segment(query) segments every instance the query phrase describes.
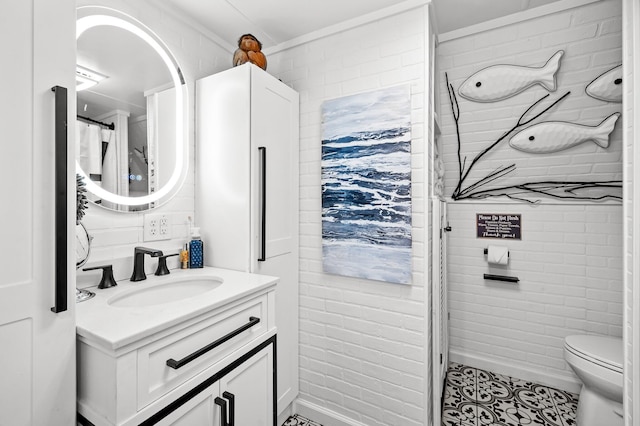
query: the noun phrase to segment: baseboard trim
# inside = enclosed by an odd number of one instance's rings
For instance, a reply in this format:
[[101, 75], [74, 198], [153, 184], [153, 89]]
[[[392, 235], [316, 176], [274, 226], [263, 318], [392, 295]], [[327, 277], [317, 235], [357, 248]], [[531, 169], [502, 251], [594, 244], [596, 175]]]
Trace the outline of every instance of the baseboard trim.
[[450, 349], [449, 354], [449, 361], [491, 371], [496, 373], [531, 381], [547, 386], [552, 387], [574, 393], [579, 393], [581, 385], [578, 379], [569, 372], [565, 375], [561, 375], [551, 374], [536, 370], [512, 363], [506, 363], [502, 360], [498, 361], [478, 355], [465, 353], [454, 349]]
[[345, 416], [311, 402], [299, 398], [294, 401], [294, 410], [297, 414], [326, 426], [368, 426], [364, 424], [349, 418]]

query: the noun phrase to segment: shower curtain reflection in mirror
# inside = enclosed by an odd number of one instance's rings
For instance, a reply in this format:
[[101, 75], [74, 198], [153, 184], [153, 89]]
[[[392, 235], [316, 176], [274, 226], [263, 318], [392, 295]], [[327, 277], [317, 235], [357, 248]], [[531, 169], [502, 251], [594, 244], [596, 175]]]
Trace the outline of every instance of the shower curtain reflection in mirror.
[[[80, 166], [90, 178], [92, 181], [101, 186], [106, 190], [116, 193], [118, 186], [118, 145], [114, 131], [109, 129], [103, 128], [97, 124], [86, 123], [79, 120], [76, 123], [76, 159]], [[105, 201], [97, 200], [92, 194], [88, 194], [88, 198], [97, 203], [101, 203]]]
[[[76, 129], [76, 158], [81, 168], [92, 181], [111, 193], [128, 197], [141, 197], [153, 193], [168, 183], [174, 170], [177, 166], [175, 157], [176, 132], [175, 115], [176, 93], [174, 88], [163, 89], [159, 88], [144, 93], [146, 107], [134, 113], [123, 109], [116, 109], [97, 115], [83, 111], [83, 109], [98, 110], [96, 106], [81, 99], [89, 90], [81, 92]], [[155, 203], [128, 206], [120, 205], [101, 199], [90, 193], [87, 199], [106, 208], [121, 211], [140, 211], [155, 207]], [[107, 128], [113, 124], [114, 131]]]
[[149, 194], [149, 160], [150, 150], [147, 143], [148, 125], [147, 115], [143, 115], [132, 119], [129, 124], [129, 195], [133, 197], [143, 196]]

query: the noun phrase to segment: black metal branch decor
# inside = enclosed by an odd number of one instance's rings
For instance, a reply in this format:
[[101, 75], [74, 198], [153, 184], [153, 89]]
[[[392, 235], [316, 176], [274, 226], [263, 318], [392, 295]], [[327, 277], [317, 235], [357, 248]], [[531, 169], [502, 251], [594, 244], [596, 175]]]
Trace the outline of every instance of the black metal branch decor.
[[[490, 172], [476, 181], [466, 186], [464, 184], [474, 166], [488, 153], [515, 131], [529, 124], [553, 108], [570, 95], [570, 90], [541, 111], [530, 116], [535, 107], [539, 105], [549, 94], [543, 96], [527, 108], [520, 116], [515, 125], [481, 151], [467, 164], [467, 158], [461, 157], [460, 109], [453, 85], [449, 83], [448, 76], [445, 72], [445, 76], [457, 137], [458, 182], [451, 196], [453, 200], [474, 199], [485, 199], [491, 197], [503, 197], [535, 204], [541, 200], [531, 200], [527, 197], [536, 196], [544, 196], [557, 199], [586, 200], [596, 201], [608, 199], [622, 199], [621, 195], [615, 195], [608, 192], [614, 188], [622, 190], [622, 181], [540, 181], [485, 189], [487, 185], [502, 178], [516, 170], [516, 165], [501, 166]], [[594, 196], [594, 191], [602, 192]]]

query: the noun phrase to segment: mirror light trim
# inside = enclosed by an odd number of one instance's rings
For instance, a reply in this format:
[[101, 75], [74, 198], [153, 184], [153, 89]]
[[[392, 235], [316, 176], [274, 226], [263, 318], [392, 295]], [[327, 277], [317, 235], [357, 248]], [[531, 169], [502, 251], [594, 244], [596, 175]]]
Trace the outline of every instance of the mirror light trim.
[[122, 205], [133, 206], [156, 202], [169, 193], [179, 182], [183, 176], [183, 170], [187, 144], [184, 137], [184, 125], [183, 110], [184, 106], [183, 85], [184, 81], [177, 63], [173, 58], [168, 48], [160, 44], [158, 36], [146, 26], [134, 18], [112, 9], [104, 8], [124, 16], [133, 22], [114, 16], [100, 14], [90, 15], [80, 18], [76, 22], [76, 40], [88, 29], [99, 26], [114, 26], [130, 32], [139, 37], [153, 48], [159, 55], [168, 68], [175, 88], [176, 96], [176, 165], [170, 178], [164, 186], [151, 194], [139, 197], [127, 197], [107, 191], [95, 183], [89, 178], [76, 160], [76, 169], [83, 178], [88, 191], [105, 200]]

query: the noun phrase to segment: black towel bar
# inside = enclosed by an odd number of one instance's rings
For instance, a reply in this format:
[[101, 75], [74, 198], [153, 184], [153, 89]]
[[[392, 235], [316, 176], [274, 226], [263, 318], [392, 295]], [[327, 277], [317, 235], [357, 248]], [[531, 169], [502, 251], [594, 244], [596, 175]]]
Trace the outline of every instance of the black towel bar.
[[501, 275], [489, 274], [484, 274], [484, 279], [487, 280], [487, 279], [492, 280], [502, 281], [515, 283], [519, 282], [519, 278], [517, 277], [505, 276]]

